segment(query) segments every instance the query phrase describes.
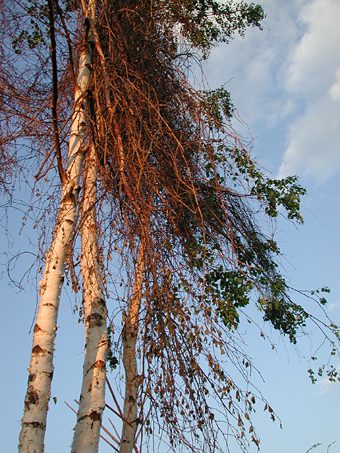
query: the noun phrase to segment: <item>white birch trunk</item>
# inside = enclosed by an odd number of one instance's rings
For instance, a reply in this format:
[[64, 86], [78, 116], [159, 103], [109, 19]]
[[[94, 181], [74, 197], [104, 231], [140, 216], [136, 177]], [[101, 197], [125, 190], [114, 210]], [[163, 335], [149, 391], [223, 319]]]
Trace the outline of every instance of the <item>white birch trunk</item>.
[[141, 383], [141, 376], [138, 375], [138, 371], [136, 353], [136, 348], [139, 320], [143, 281], [144, 259], [144, 249], [142, 244], [140, 247], [133, 292], [125, 322], [123, 333], [123, 363], [125, 371], [125, 388], [123, 414], [123, 421], [121, 441], [119, 453], [132, 453], [135, 443], [135, 439], [138, 421], [137, 412], [137, 404], [138, 390]]
[[84, 181], [84, 192], [83, 213], [81, 235], [82, 240], [81, 263], [81, 269], [83, 280], [83, 297], [85, 320], [85, 354], [83, 370], [83, 379], [72, 449], [72, 453], [98, 453], [102, 415], [105, 405], [105, 398], [106, 356], [108, 343], [107, 338], [106, 320], [107, 314], [104, 296], [102, 289], [103, 285], [98, 247], [96, 213], [95, 206], [97, 195], [96, 184], [97, 174], [94, 147], [92, 147], [86, 159], [86, 171]]
[[79, 182], [84, 159], [82, 147], [84, 143], [85, 125], [85, 108], [86, 96], [91, 77], [91, 56], [89, 47], [86, 42], [80, 57], [78, 78], [76, 87], [69, 145], [67, 176], [67, 181], [63, 188], [59, 210], [54, 230], [52, 243], [47, 253], [44, 274], [40, 284], [40, 300], [36, 323], [34, 328], [33, 343], [29, 372], [27, 391], [25, 399], [24, 412], [19, 440], [19, 453], [42, 453], [44, 449], [44, 439], [51, 384], [54, 369], [53, 364], [54, 345], [57, 327], [57, 319], [61, 290], [64, 278], [65, 264], [74, 228], [76, 217]]

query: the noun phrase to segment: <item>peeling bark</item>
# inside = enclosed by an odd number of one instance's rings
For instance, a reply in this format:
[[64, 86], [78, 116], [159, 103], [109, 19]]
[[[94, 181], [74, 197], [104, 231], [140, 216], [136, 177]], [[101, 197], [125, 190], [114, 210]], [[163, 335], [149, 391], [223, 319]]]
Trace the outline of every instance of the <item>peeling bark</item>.
[[136, 348], [139, 320], [143, 281], [144, 259], [144, 249], [142, 244], [140, 247], [133, 291], [126, 318], [123, 333], [123, 363], [125, 371], [125, 387], [123, 417], [123, 423], [121, 441], [119, 453], [132, 453], [135, 443], [135, 439], [138, 422], [137, 411], [137, 403], [138, 391], [142, 378], [138, 375], [138, 371], [136, 353]]
[[105, 405], [105, 384], [106, 372], [105, 368], [107, 348], [108, 347], [106, 321], [107, 313], [103, 291], [103, 287], [97, 237], [97, 227], [95, 205], [97, 196], [96, 183], [97, 176], [96, 165], [96, 158], [94, 148], [92, 146], [86, 159], [86, 170], [84, 182], [83, 222], [81, 232], [82, 241], [81, 264], [81, 269], [83, 280], [83, 297], [85, 320], [85, 354], [83, 370], [83, 379], [72, 449], [72, 453], [97, 453], [98, 449], [102, 416]]
[[19, 453], [42, 453], [44, 449], [44, 440], [51, 383], [54, 369], [53, 364], [54, 346], [57, 327], [57, 317], [59, 308], [61, 291], [64, 278], [65, 264], [73, 234], [76, 217], [80, 175], [82, 171], [84, 156], [82, 148], [84, 144], [85, 130], [85, 115], [86, 97], [91, 77], [91, 54], [90, 47], [86, 41], [80, 56], [79, 71], [75, 93], [68, 154], [68, 167], [66, 173], [66, 181], [63, 186], [60, 206], [53, 234], [53, 241], [46, 255], [45, 269], [40, 285], [40, 299], [33, 339], [33, 344], [29, 372], [29, 378], [25, 402], [24, 412], [19, 440]]

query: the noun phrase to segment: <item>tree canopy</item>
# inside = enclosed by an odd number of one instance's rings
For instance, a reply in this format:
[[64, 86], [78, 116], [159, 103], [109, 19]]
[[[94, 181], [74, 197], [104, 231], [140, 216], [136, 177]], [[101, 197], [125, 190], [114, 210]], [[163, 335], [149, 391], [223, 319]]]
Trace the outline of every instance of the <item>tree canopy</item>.
[[[338, 350], [339, 330], [321, 311], [322, 320], [295, 301], [278, 263], [282, 252], [264, 221], [269, 223], [284, 211], [287, 218], [301, 223], [300, 198], [305, 192], [294, 176], [279, 180], [270, 178], [257, 164], [232, 126], [233, 108], [230, 93], [223, 87], [215, 90], [193, 87], [188, 76], [194, 62], [208, 57], [210, 48], [220, 42], [227, 42], [237, 33], [243, 35], [248, 26], [260, 27], [265, 14], [259, 5], [242, 1], [180, 0], [166, 1], [106, 0], [85, 2], [28, 0], [20, 3], [2, 2], [0, 19], [5, 28], [1, 51], [1, 114], [3, 122], [1, 141], [4, 163], [0, 170], [6, 175], [8, 164], [14, 159], [30, 181], [35, 180], [33, 191], [40, 201], [39, 217], [54, 219], [57, 194], [79, 196], [75, 229], [68, 247], [66, 276], [76, 293], [81, 285], [79, 262], [81, 255], [78, 238], [91, 207], [85, 208], [86, 170], [82, 170], [76, 187], [67, 190], [70, 178], [66, 163], [69, 158], [70, 127], [77, 102], [84, 111], [79, 154], [91, 157], [97, 175], [94, 225], [98, 242], [97, 263], [103, 274], [103, 292], [111, 299], [118, 279], [125, 290], [117, 292], [113, 310], [120, 313], [110, 323], [109, 334], [119, 346], [107, 354], [114, 369], [121, 360], [120, 351], [126, 338], [131, 305], [138, 295], [137, 322], [130, 328], [137, 342], [134, 348], [140, 370], [138, 376], [138, 420], [144, 433], [152, 435], [154, 424], [161, 424], [175, 451], [181, 445], [194, 451], [225, 451], [232, 435], [245, 450], [249, 439], [259, 445], [251, 420], [256, 395], [249, 387], [251, 362], [239, 343], [238, 328], [242, 318], [254, 321], [246, 310], [254, 306], [265, 321], [295, 344], [309, 321], [319, 324], [334, 351]], [[89, 85], [77, 100], [72, 98], [79, 87], [79, 61], [85, 48], [92, 59], [86, 67], [91, 73]], [[317, 292], [315, 300], [322, 307], [326, 300]], [[334, 368], [329, 368], [329, 376], [336, 378]], [[215, 414], [221, 410], [223, 422]], [[139, 290], [134, 291], [139, 277]], [[241, 380], [233, 375], [240, 372]]]

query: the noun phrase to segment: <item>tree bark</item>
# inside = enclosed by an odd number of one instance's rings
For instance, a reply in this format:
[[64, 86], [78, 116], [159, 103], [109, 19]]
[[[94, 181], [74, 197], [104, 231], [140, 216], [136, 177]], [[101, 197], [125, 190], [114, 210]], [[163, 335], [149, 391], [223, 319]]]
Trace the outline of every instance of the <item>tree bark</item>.
[[89, 87], [91, 76], [91, 49], [86, 38], [79, 60], [79, 71], [74, 99], [74, 109], [72, 117], [68, 156], [68, 167], [66, 173], [66, 182], [63, 186], [59, 210], [54, 230], [52, 243], [46, 255], [45, 269], [40, 285], [40, 299], [36, 323], [34, 328], [33, 343], [29, 370], [28, 383], [24, 407], [24, 412], [19, 440], [19, 453], [42, 453], [44, 449], [44, 440], [50, 391], [54, 368], [53, 363], [54, 346], [57, 327], [57, 319], [60, 301], [60, 296], [64, 278], [65, 264], [75, 226], [80, 175], [82, 171], [84, 156], [83, 149], [85, 133], [85, 115], [86, 95]]
[[103, 290], [103, 280], [101, 276], [100, 255], [98, 247], [96, 210], [95, 205], [97, 197], [97, 191], [96, 187], [97, 173], [96, 157], [93, 145], [86, 158], [86, 170], [84, 180], [84, 194], [81, 236], [82, 240], [81, 251], [81, 269], [83, 281], [83, 297], [85, 321], [85, 354], [83, 370], [83, 379], [72, 449], [72, 453], [97, 453], [98, 451], [102, 415], [105, 405], [105, 384], [106, 372], [105, 368], [107, 348], [108, 344], [106, 323], [107, 313]]
[[144, 248], [142, 243], [140, 247], [135, 277], [135, 281], [133, 291], [126, 318], [123, 333], [123, 363], [125, 371], [125, 388], [123, 414], [123, 421], [121, 441], [119, 453], [132, 453], [135, 443], [135, 437], [138, 423], [137, 410], [137, 404], [138, 390], [141, 383], [141, 376], [138, 375], [136, 352], [136, 348], [139, 320], [143, 281], [144, 259]]

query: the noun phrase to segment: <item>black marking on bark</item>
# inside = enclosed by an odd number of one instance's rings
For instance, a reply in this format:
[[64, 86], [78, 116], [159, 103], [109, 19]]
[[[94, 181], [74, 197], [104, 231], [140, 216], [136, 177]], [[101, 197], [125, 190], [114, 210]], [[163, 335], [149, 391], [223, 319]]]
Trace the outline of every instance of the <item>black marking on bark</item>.
[[35, 324], [34, 331], [34, 333], [36, 333], [43, 330], [43, 329], [40, 328], [38, 324]]
[[93, 369], [105, 369], [105, 362], [101, 360], [97, 360], [88, 370], [87, 373], [88, 373]]
[[55, 372], [51, 371], [44, 371], [43, 373], [52, 380], [53, 376], [53, 373]]
[[[75, 198], [73, 192], [71, 191], [67, 193], [64, 196], [63, 201], [67, 202], [69, 201], [73, 203], [75, 202]], [[69, 223], [69, 222], [72, 223], [74, 222], [69, 219], [65, 219], [65, 221]]]
[[45, 428], [45, 424], [44, 423], [36, 422], [23, 422], [22, 424], [25, 426], [34, 427], [32, 428], [39, 429], [43, 429]]
[[35, 380], [36, 376], [36, 374], [34, 373], [30, 373], [28, 377], [28, 382], [33, 382]]
[[47, 350], [42, 348], [38, 345], [36, 345], [32, 350], [32, 354], [42, 354], [48, 352]]
[[94, 422], [97, 421], [101, 421], [101, 414], [96, 411], [92, 411], [89, 415], [90, 419]]
[[56, 309], [55, 305], [52, 303], [49, 302], [44, 304], [43, 303], [44, 307], [54, 307], [52, 308]]
[[94, 367], [100, 369], [104, 369], [105, 367], [105, 362], [101, 360], [99, 360], [95, 362]]
[[92, 313], [94, 314], [90, 314], [86, 319], [86, 323], [89, 325], [90, 329], [92, 327], [99, 327], [103, 325], [104, 320], [103, 316], [97, 313]]
[[101, 422], [101, 414], [96, 411], [93, 411], [89, 414], [87, 414], [79, 418], [78, 421], [79, 422], [86, 419], [86, 418], [90, 418], [92, 421], [93, 422], [97, 422], [97, 421]]
[[39, 396], [37, 391], [32, 387], [30, 387], [28, 393], [27, 392], [27, 397], [25, 401], [25, 405], [29, 410], [30, 405], [35, 405], [35, 406], [39, 404]]
[[106, 305], [105, 299], [103, 298], [99, 298], [98, 303], [99, 306], [101, 306], [105, 307]]

